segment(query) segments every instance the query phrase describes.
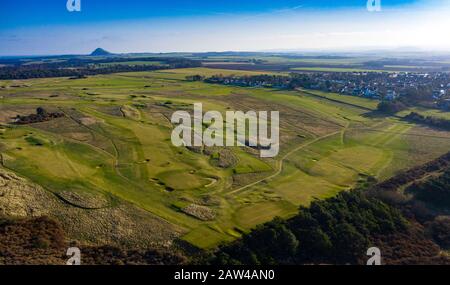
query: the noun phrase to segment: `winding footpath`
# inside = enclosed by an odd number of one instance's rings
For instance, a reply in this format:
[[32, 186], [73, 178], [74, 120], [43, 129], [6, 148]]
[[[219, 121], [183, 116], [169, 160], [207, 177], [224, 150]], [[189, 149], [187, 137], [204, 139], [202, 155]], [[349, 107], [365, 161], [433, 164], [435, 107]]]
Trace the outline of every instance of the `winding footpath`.
[[291, 155], [296, 152], [319, 141], [324, 139], [338, 134], [344, 131], [345, 131], [346, 127], [344, 130], [337, 131], [320, 137], [314, 139], [297, 147], [293, 149], [287, 153], [279, 160], [277, 164], [278, 164], [277, 171], [269, 176], [266, 177], [246, 185], [233, 190], [227, 193], [226, 195], [231, 195], [244, 190], [248, 188], [256, 185], [266, 180], [268, 180], [274, 178], [280, 174], [282, 172], [283, 166], [284, 161]]

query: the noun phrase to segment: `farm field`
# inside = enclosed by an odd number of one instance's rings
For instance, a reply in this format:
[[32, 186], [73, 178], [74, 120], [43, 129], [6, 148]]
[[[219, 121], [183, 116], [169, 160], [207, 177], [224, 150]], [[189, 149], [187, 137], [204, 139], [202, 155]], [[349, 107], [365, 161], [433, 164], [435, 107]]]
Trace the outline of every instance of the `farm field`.
[[353, 68], [349, 68], [331, 67], [295, 67], [297, 68], [292, 68], [292, 70], [299, 71], [304, 71], [325, 72], [390, 72], [403, 71], [401, 70], [390, 70], [376, 69], [372, 69], [356, 68], [358, 67]]
[[[211, 248], [222, 242], [232, 240], [259, 224], [270, 220], [276, 216], [289, 217], [296, 213], [299, 205], [307, 205], [313, 200], [332, 196], [373, 178], [383, 180], [405, 169], [422, 164], [447, 152], [450, 147], [450, 132], [440, 131], [405, 122], [396, 117], [373, 116], [378, 101], [306, 90], [288, 91], [263, 88], [246, 88], [208, 84], [186, 80], [186, 76], [198, 74], [202, 76], [260, 74], [265, 72], [203, 68], [190, 68], [147, 72], [139, 72], [92, 76], [84, 79], [53, 78], [5, 81], [0, 81], [0, 159], [2, 167], [39, 185], [65, 203], [79, 211], [96, 211], [118, 208], [129, 203], [155, 218], [151, 221], [175, 232], [177, 237], [201, 248]], [[203, 103], [203, 111], [216, 110], [223, 113], [229, 110], [280, 111], [280, 154], [272, 159], [261, 159], [256, 151], [247, 147], [204, 147], [193, 149], [173, 147], [170, 140], [172, 128], [169, 117], [177, 110], [192, 111], [193, 103]], [[39, 106], [49, 111], [65, 113], [65, 117], [28, 125], [12, 125], [12, 117], [34, 113]], [[121, 233], [127, 228], [111, 227], [113, 235], [117, 235], [118, 243], [133, 243]], [[66, 225], [72, 225], [72, 220], [81, 218], [53, 213]], [[82, 232], [76, 235], [81, 239], [90, 233]]]
[[423, 59], [413, 59], [409, 60], [401, 58], [393, 61], [385, 58], [379, 55], [355, 55], [350, 54], [338, 56], [320, 56], [311, 54], [309, 55], [282, 54], [266, 54], [262, 53], [258, 54], [243, 54], [235, 53], [215, 54], [202, 54], [202, 56], [191, 55], [190, 58], [202, 61], [203, 65], [215, 68], [237, 69], [241, 70], [258, 71], [283, 72], [287, 73], [292, 72], [385, 72], [389, 73], [406, 72], [436, 72], [444, 70], [448, 70], [448, 63], [431, 58]]
[[102, 63], [98, 65], [102, 66], [121, 65], [128, 65], [132, 66], [143, 65], [155, 65], [159, 66], [163, 64], [162, 63], [157, 61], [143, 61], [136, 60], [132, 61], [125, 61], [106, 63]]

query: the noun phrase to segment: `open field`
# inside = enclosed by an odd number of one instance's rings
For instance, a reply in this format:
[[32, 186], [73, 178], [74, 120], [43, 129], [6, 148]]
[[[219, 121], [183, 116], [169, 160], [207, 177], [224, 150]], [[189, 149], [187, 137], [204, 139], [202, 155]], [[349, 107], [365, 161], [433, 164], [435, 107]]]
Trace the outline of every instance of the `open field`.
[[295, 67], [297, 68], [293, 68], [290, 70], [299, 71], [304, 71], [325, 72], [391, 72], [402, 71], [400, 70], [391, 70], [375, 69], [353, 68], [349, 68], [329, 67]]
[[323, 56], [310, 54], [310, 55], [303, 54], [303, 55], [284, 53], [275, 54], [267, 53], [241, 54], [236, 53], [225, 54], [203, 54], [199, 57], [194, 54], [189, 58], [201, 60], [205, 66], [216, 68], [223, 68], [230, 69], [287, 72], [427, 72], [449, 70], [449, 66], [448, 62], [429, 57], [419, 58], [412, 57], [407, 59], [405, 58], [398, 58], [391, 60], [385, 57], [378, 55], [361, 55], [343, 54], [339, 56]]
[[135, 61], [123, 61], [107, 63], [102, 63], [98, 65], [102, 66], [106, 66], [119, 65], [128, 65], [132, 66], [143, 65], [154, 65], [159, 66], [164, 65], [160, 62], [156, 61], [141, 61], [137, 60]]
[[[298, 205], [307, 205], [312, 199], [329, 197], [365, 181], [370, 177], [385, 179], [402, 170], [436, 158], [450, 149], [450, 132], [438, 131], [407, 123], [397, 118], [387, 118], [371, 115], [378, 102], [361, 98], [309, 91], [286, 91], [263, 88], [244, 88], [187, 81], [185, 76], [199, 74], [204, 76], [258, 74], [263, 72], [192, 68], [182, 69], [92, 76], [85, 79], [52, 78], [8, 81], [0, 81], [0, 115], [0, 150], [2, 167], [32, 181], [64, 202], [66, 207], [84, 211], [107, 209], [119, 209], [125, 205], [132, 205], [162, 223], [169, 223], [176, 235], [198, 247], [207, 248], [235, 238], [259, 224], [278, 216], [287, 217], [295, 214]], [[172, 126], [170, 122], [171, 114], [177, 110], [191, 111], [195, 102], [203, 103], [203, 111], [214, 110], [222, 112], [229, 110], [263, 110], [280, 112], [280, 154], [273, 159], [261, 159], [255, 151], [249, 148], [222, 148], [198, 150], [173, 147], [170, 141]], [[64, 112], [65, 117], [44, 122], [21, 126], [11, 124], [11, 117], [33, 113], [39, 105], [50, 111]], [[189, 207], [202, 209], [213, 214], [211, 219], [202, 219], [185, 211]], [[77, 216], [59, 215], [62, 224], [72, 225]], [[89, 228], [85, 227], [76, 236], [80, 240], [89, 235]], [[110, 231], [125, 230], [112, 227]]]

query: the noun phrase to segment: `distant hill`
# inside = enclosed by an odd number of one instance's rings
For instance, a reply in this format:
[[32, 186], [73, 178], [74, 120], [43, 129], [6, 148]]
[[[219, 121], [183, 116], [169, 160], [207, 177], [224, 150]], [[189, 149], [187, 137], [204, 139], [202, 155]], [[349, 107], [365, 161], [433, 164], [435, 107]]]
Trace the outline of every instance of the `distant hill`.
[[90, 55], [91, 56], [106, 56], [111, 55], [113, 54], [101, 48], [97, 48], [97, 49], [93, 51]]

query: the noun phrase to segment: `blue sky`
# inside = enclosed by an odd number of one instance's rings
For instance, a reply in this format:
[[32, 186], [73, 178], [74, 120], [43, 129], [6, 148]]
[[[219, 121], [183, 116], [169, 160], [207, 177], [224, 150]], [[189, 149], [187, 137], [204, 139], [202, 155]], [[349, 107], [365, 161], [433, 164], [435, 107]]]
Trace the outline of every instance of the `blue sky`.
[[382, 12], [369, 12], [366, 8], [366, 0], [239, 0], [168, 0], [162, 1], [146, 0], [81, 0], [82, 12], [67, 12], [65, 0], [50, 0], [46, 1], [32, 0], [2, 0], [0, 7], [0, 55], [87, 53], [98, 46], [117, 52], [221, 51], [226, 50], [309, 50], [411, 46], [440, 49], [449, 48], [449, 31], [450, 23], [447, 19], [450, 11], [450, 0], [381, 0]]

